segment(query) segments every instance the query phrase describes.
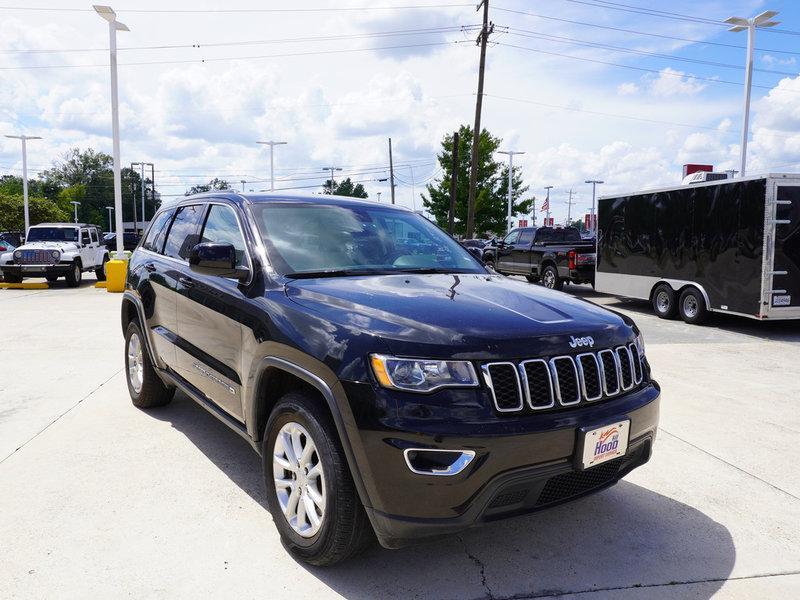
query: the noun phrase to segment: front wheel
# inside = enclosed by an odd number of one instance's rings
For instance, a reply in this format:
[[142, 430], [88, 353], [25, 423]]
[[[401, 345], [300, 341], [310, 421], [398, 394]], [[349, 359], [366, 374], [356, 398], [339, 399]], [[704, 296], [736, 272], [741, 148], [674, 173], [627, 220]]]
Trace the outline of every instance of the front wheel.
[[149, 358], [141, 329], [136, 321], [132, 321], [128, 326], [126, 333], [125, 350], [125, 363], [126, 379], [130, 396], [133, 404], [139, 408], [152, 408], [166, 405], [172, 400], [174, 393], [174, 388], [167, 387], [158, 376]]
[[542, 275], [542, 283], [545, 288], [556, 290], [562, 290], [564, 282], [558, 274], [557, 268], [551, 265], [545, 268]]
[[71, 266], [70, 270], [67, 272], [66, 277], [67, 285], [70, 287], [77, 287], [80, 285], [82, 278], [82, 273], [81, 264], [76, 261]]
[[106, 264], [110, 258], [106, 254], [103, 258], [101, 265], [95, 268], [95, 274], [98, 281], [106, 281]]
[[335, 427], [328, 415], [326, 407], [305, 394], [293, 392], [282, 397], [272, 411], [264, 432], [262, 453], [268, 505], [282, 539], [287, 548], [301, 560], [310, 564], [321, 566], [336, 564], [352, 556], [364, 548], [371, 538], [370, 524], [359, 498]]

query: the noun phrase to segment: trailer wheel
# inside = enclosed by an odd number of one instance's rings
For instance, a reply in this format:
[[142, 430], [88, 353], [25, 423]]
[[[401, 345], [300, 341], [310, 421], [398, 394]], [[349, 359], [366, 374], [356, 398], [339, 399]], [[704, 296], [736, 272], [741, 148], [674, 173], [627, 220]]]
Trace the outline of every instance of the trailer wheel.
[[688, 287], [681, 293], [678, 305], [678, 309], [681, 317], [686, 323], [693, 324], [702, 324], [706, 319], [708, 315], [708, 310], [704, 299], [701, 293], [696, 288]]
[[652, 295], [652, 301], [653, 309], [657, 316], [663, 319], [672, 319], [676, 316], [677, 309], [676, 294], [668, 284], [663, 283], [656, 286]]

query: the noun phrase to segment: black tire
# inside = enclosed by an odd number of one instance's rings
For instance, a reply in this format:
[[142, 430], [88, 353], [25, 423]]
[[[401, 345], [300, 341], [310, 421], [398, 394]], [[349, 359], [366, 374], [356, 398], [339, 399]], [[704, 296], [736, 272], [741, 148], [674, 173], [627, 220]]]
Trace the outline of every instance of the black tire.
[[494, 259], [490, 257], [484, 260], [484, 265], [489, 268], [496, 271], [495, 267], [495, 263]]
[[678, 307], [677, 297], [671, 286], [665, 283], [661, 283], [655, 287], [652, 293], [651, 299], [654, 312], [659, 318], [666, 319], [674, 319], [677, 313]]
[[103, 260], [101, 266], [95, 269], [95, 274], [98, 281], [106, 281], [106, 264], [109, 259], [108, 255], [104, 255]]
[[67, 272], [66, 277], [66, 281], [68, 286], [74, 288], [79, 286], [82, 280], [82, 275], [81, 264], [79, 261], [75, 261], [72, 265], [71, 269]]
[[[151, 362], [147, 351], [142, 333], [137, 321], [133, 320], [127, 327], [125, 339], [125, 373], [129, 392], [133, 405], [139, 408], [151, 408], [163, 406], [170, 403], [176, 390], [165, 385], [156, 372]], [[141, 366], [141, 384], [137, 386], [138, 381], [132, 381], [133, 376], [131, 368], [132, 353], [140, 358], [135, 362]], [[137, 353], [132, 346], [134, 336], [138, 337], [138, 342], [141, 353]]]
[[[325, 566], [336, 564], [353, 556], [364, 549], [374, 537], [369, 521], [358, 495], [335, 427], [325, 407], [304, 393], [290, 392], [281, 398], [273, 409], [266, 426], [262, 444], [263, 467], [269, 508], [284, 545], [299, 559], [312, 565]], [[316, 456], [325, 476], [321, 478], [325, 496], [325, 506], [316, 533], [305, 538], [291, 526], [277, 496], [273, 460], [276, 451], [276, 441], [282, 428], [290, 424], [300, 425], [309, 435], [316, 449], [309, 460]], [[298, 483], [292, 483], [288, 495], [293, 496], [298, 487]], [[284, 477], [289, 478], [293, 472], [284, 469]], [[298, 494], [298, 502], [303, 502], [303, 496]], [[295, 482], [301, 475], [296, 474], [292, 478]]]
[[23, 282], [23, 277], [15, 274], [10, 274], [4, 273], [4, 283], [18, 284]]
[[541, 283], [544, 287], [558, 291], [562, 290], [564, 283], [563, 279], [559, 276], [556, 268], [552, 265], [548, 265], [542, 273]]
[[683, 321], [689, 324], [693, 324], [698, 325], [704, 323], [708, 317], [708, 309], [704, 297], [697, 288], [691, 287], [687, 287], [680, 295], [678, 306], [678, 311]]
[[540, 279], [536, 276], [532, 275], [526, 275], [525, 277], [529, 283], [537, 283], [539, 280]]

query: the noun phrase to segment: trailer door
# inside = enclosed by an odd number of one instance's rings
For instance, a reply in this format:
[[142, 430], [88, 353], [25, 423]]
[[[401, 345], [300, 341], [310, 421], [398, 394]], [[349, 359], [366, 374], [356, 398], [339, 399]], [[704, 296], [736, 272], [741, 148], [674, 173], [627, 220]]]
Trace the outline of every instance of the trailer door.
[[775, 182], [775, 206], [773, 227], [768, 229], [772, 238], [772, 261], [770, 295], [770, 311], [775, 317], [787, 309], [794, 314], [800, 307], [800, 183], [790, 184]]

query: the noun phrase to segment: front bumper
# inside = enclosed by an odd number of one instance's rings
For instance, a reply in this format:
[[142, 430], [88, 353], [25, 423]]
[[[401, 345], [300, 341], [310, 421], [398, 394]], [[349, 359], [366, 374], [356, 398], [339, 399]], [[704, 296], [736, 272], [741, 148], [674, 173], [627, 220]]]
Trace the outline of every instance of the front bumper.
[[[656, 435], [659, 411], [659, 387], [652, 383], [624, 396], [570, 410], [562, 410], [519, 417], [501, 417], [481, 423], [462, 418], [471, 411], [457, 409], [468, 403], [466, 391], [458, 391], [463, 396], [450, 399], [456, 405], [448, 422], [435, 418], [436, 409], [427, 413], [418, 406], [401, 412], [388, 429], [383, 428], [390, 423], [383, 419], [383, 427], [368, 427], [362, 422], [359, 431], [367, 463], [361, 471], [371, 477], [371, 506], [367, 510], [381, 544], [391, 548], [400, 547], [415, 539], [451, 533], [486, 522], [535, 511], [603, 489], [613, 484], [633, 469], [648, 461]], [[583, 471], [574, 468], [579, 427], [600, 426], [624, 418], [630, 419], [629, 447], [625, 456]], [[461, 473], [445, 477], [418, 474], [411, 471], [405, 461], [403, 451], [408, 448], [422, 448], [475, 451], [475, 457]]]
[[72, 270], [72, 263], [59, 263], [54, 265], [29, 265], [7, 264], [0, 267], [4, 274], [11, 275], [24, 278], [29, 277], [64, 276]]

